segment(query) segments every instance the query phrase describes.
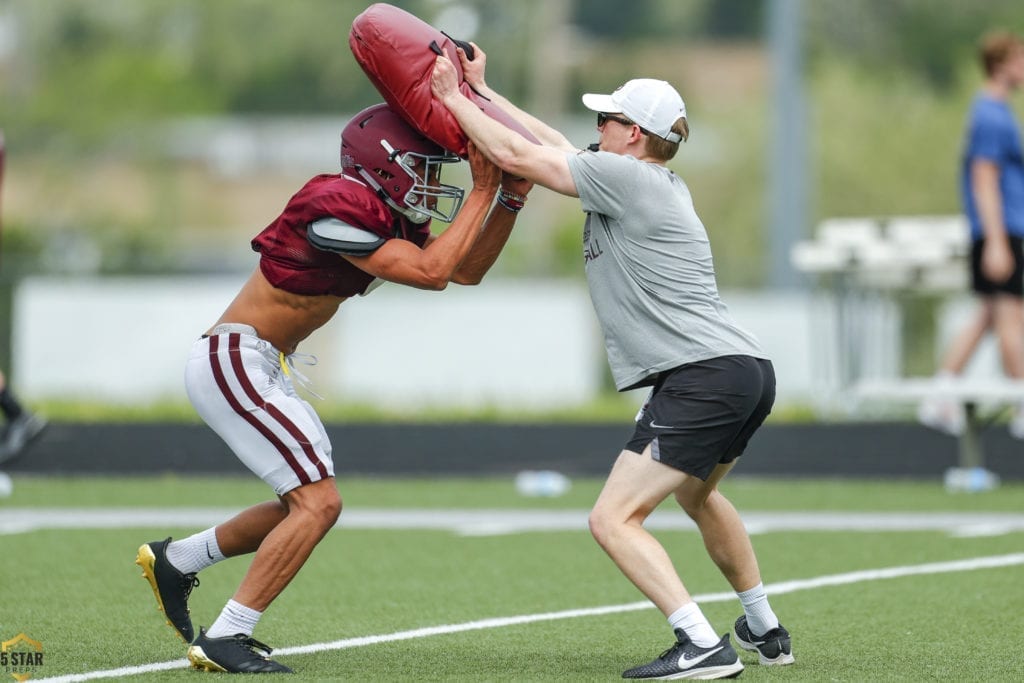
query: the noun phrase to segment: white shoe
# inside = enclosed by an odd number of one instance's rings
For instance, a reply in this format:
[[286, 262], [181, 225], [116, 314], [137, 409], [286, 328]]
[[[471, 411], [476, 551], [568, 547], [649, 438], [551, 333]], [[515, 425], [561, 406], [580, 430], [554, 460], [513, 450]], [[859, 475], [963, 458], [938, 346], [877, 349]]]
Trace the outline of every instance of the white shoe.
[[[952, 436], [961, 436], [965, 429], [966, 421], [965, 412], [962, 404], [948, 399], [938, 398], [930, 398], [919, 404], [917, 412], [918, 421], [926, 426]], [[1022, 434], [1020, 438], [1024, 438], [1024, 420], [1021, 424]]]

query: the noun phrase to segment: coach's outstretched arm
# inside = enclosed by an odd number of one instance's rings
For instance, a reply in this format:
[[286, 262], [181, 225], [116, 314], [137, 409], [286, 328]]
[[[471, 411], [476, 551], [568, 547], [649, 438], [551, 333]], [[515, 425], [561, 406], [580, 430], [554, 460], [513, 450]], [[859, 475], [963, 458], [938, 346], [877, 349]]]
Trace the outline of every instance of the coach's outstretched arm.
[[488, 86], [485, 81], [486, 54], [479, 46], [471, 42], [474, 52], [474, 57], [471, 61], [462, 47], [457, 47], [465, 81], [479, 94], [485, 97], [525, 127], [545, 145], [568, 151], [577, 151], [577, 147], [573, 145], [562, 133], [518, 107], [502, 95]]
[[566, 150], [559, 148], [534, 144], [521, 135], [483, 113], [477, 105], [463, 95], [458, 88], [458, 78], [454, 65], [447, 57], [437, 56], [431, 82], [433, 95], [449, 109], [471, 141], [491, 160], [504, 171], [569, 196], [578, 197], [576, 186], [568, 165], [566, 153], [575, 149]]

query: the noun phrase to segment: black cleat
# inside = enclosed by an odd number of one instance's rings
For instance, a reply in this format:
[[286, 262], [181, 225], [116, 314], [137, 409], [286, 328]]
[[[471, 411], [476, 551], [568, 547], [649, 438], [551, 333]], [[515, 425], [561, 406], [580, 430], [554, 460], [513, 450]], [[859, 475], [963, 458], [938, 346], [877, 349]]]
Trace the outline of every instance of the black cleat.
[[199, 585], [199, 580], [195, 573], [183, 574], [171, 565], [166, 559], [166, 547], [172, 541], [169, 536], [166, 540], [146, 543], [140, 547], [135, 562], [143, 569], [143, 577], [147, 579], [157, 600], [158, 608], [167, 617], [167, 623], [173, 627], [185, 643], [191, 643], [194, 635], [188, 604], [188, 599], [193, 588]]
[[23, 450], [43, 433], [48, 423], [43, 417], [26, 411], [6, 424], [0, 439], [0, 463], [10, 461], [22, 454]]
[[792, 653], [791, 638], [789, 633], [781, 624], [777, 627], [760, 636], [754, 635], [748, 626], [746, 616], [741, 616], [735, 623], [735, 630], [737, 641], [742, 649], [759, 652], [759, 660], [761, 665], [786, 665], [794, 663], [795, 659]]
[[652, 662], [625, 671], [621, 677], [632, 679], [681, 679], [702, 680], [726, 678], [734, 678], [740, 675], [744, 668], [729, 641], [729, 634], [725, 634], [717, 645], [707, 648], [695, 646], [682, 629], [675, 629], [677, 642]]
[[188, 649], [187, 657], [194, 669], [213, 672], [240, 673], [293, 673], [293, 670], [269, 658], [272, 651], [270, 647], [244, 634], [215, 638], [209, 638], [201, 627], [200, 634]]

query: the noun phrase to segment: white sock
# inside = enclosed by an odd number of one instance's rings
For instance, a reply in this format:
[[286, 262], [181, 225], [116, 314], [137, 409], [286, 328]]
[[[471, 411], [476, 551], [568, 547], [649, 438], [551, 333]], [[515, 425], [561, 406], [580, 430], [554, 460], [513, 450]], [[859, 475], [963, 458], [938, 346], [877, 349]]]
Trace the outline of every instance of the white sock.
[[237, 634], [252, 635], [262, 613], [247, 607], [230, 599], [215, 622], [206, 632], [207, 637], [215, 638], [232, 636]]
[[167, 559], [170, 564], [184, 574], [195, 573], [225, 559], [218, 545], [214, 527], [178, 541], [172, 541], [166, 548]]
[[673, 629], [682, 629], [694, 644], [699, 647], [706, 648], [717, 645], [720, 639], [702, 612], [696, 602], [690, 602], [679, 608], [669, 616], [668, 620]]
[[748, 627], [754, 635], [762, 635], [779, 626], [779, 621], [769, 603], [762, 582], [753, 588], [746, 591], [737, 593], [743, 607], [747, 620]]

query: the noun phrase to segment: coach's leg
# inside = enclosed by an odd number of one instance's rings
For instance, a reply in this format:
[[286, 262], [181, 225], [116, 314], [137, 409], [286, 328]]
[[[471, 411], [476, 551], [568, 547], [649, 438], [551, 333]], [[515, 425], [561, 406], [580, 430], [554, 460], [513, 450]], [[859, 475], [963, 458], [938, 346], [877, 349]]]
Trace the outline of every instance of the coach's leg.
[[677, 501], [698, 526], [708, 553], [735, 591], [743, 607], [744, 613], [736, 622], [734, 629], [739, 645], [745, 649], [758, 652], [761, 665], [788, 665], [794, 662], [790, 633], [781, 625], [770, 603], [762, 582], [756, 557], [748, 534], [735, 508], [718, 490], [717, 485], [731, 468], [733, 463], [717, 465], [705, 483], [691, 477], [676, 492]]
[[631, 582], [662, 611], [667, 617], [682, 604], [690, 602], [690, 597], [664, 548], [642, 525], [651, 512], [687, 478], [687, 474], [651, 459], [649, 445], [642, 455], [624, 450], [617, 459], [589, 518], [590, 529], [595, 539]]
[[727, 641], [722, 640], [686, 589], [665, 549], [642, 525], [644, 521], [659, 503], [691, 477], [685, 473], [652, 459], [649, 444], [642, 455], [626, 450], [620, 454], [590, 516], [590, 526], [595, 539], [636, 587], [658, 607], [665, 616], [677, 639], [676, 644], [653, 662], [624, 672], [625, 678], [648, 677], [651, 671], [657, 671], [659, 676], [669, 677], [686, 672], [680, 663], [679, 655], [690, 656], [718, 657], [713, 667], [731, 673], [742, 671], [742, 665]]
[[735, 462], [717, 465], [706, 481], [689, 476], [675, 492], [676, 500], [698, 527], [709, 555], [737, 593], [748, 590], [761, 582], [759, 569], [749, 536], [738, 513], [730, 501], [721, 494], [717, 487], [718, 483], [730, 470]]

